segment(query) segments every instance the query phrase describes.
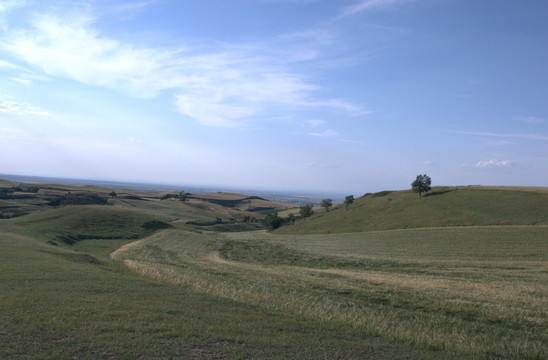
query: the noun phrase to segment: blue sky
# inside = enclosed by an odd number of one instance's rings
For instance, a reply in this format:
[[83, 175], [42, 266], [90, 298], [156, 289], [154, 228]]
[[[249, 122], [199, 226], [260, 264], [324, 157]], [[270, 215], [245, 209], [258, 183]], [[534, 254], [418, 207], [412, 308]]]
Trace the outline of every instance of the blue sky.
[[544, 0], [511, 1], [507, 0], [209, 0], [194, 1], [156, 0], [118, 1], [96, 0], [60, 1], [0, 0], [0, 173], [273, 190], [316, 191], [355, 194], [390, 189], [407, 189], [417, 174], [428, 173], [434, 185], [521, 185], [548, 186], [548, 3]]

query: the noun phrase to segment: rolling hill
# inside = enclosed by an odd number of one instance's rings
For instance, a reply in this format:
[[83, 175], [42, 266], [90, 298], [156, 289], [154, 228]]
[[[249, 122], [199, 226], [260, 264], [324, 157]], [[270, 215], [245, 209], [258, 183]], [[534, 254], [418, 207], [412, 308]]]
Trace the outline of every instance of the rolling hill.
[[548, 225], [548, 190], [543, 188], [489, 187], [436, 187], [429, 193], [420, 197], [411, 191], [386, 191], [365, 195], [355, 200], [347, 211], [344, 204], [338, 205], [328, 212], [318, 209], [312, 217], [295, 222], [294, 226], [288, 225], [275, 231], [280, 234], [305, 234], [357, 232], [413, 228], [463, 226], [510, 225]]
[[[271, 201], [255, 196], [250, 196], [231, 193], [218, 192], [207, 194], [192, 194], [181, 192], [166, 192], [119, 190], [102, 187], [83, 185], [27, 184], [0, 180], [0, 219], [18, 218], [45, 212], [45, 219], [52, 214], [70, 213], [93, 214], [90, 221], [103, 222], [95, 218], [101, 212], [107, 220], [115, 214], [124, 221], [138, 214], [150, 218], [157, 218], [162, 221], [191, 226], [202, 230], [229, 231], [254, 230], [262, 227], [261, 222], [267, 212], [287, 209], [295, 206]], [[69, 216], [66, 223], [79, 223], [79, 221], [72, 221]], [[70, 210], [61, 210], [67, 207], [80, 207]]]
[[46, 184], [25, 185], [0, 181], [0, 307], [0, 359], [40, 358], [119, 359], [146, 358], [275, 359], [362, 358], [389, 359], [546, 359], [547, 313], [548, 188], [438, 187], [422, 198], [409, 191], [387, 191], [361, 196], [348, 209], [340, 204], [328, 212], [320, 208], [313, 217], [287, 225], [273, 233], [251, 230], [263, 227], [260, 220], [267, 212], [289, 213], [291, 206], [256, 197], [229, 193], [216, 193], [182, 196], [180, 192], [139, 192], [95, 187]]

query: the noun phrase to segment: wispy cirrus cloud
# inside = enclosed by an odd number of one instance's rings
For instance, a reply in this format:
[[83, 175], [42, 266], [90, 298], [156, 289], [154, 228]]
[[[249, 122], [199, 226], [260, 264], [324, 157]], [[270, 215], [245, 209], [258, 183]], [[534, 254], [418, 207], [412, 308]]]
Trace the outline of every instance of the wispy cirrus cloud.
[[[154, 97], [165, 91], [171, 91], [177, 109], [180, 113], [205, 125], [225, 127], [238, 127], [257, 120], [269, 109], [292, 108], [319, 108], [326, 107], [357, 116], [367, 113], [362, 107], [344, 99], [324, 98], [318, 95], [321, 89], [307, 77], [293, 70], [284, 53], [276, 54], [267, 43], [250, 48], [236, 44], [226, 44], [213, 50], [203, 45], [199, 47], [182, 44], [177, 48], [141, 47], [103, 35], [95, 26], [95, 16], [83, 10], [68, 17], [53, 13], [38, 14], [31, 18], [31, 27], [11, 30], [0, 36], [0, 49], [51, 77], [68, 78], [84, 84], [109, 88], [142, 98]], [[291, 62], [308, 60], [316, 55], [306, 55], [303, 49], [301, 58], [293, 58]], [[291, 46], [295, 46], [296, 39], [291, 37]], [[19, 79], [29, 85], [29, 80]]]
[[50, 115], [48, 111], [32, 105], [27, 102], [20, 102], [16, 101], [10, 96], [4, 95], [0, 95], [0, 113], [19, 115], [29, 114], [32, 115]]
[[15, 8], [24, 6], [27, 2], [24, 0], [4, 0], [0, 2], [0, 29], [5, 30], [7, 29], [6, 13]]
[[479, 161], [475, 164], [476, 169], [477, 168], [481, 168], [498, 167], [508, 167], [514, 165], [514, 163], [508, 160], [504, 160], [490, 159], [491, 160]]
[[335, 131], [329, 129], [322, 132], [315, 132], [308, 134], [315, 137], [334, 137], [339, 136], [339, 133]]
[[548, 141], [548, 135], [530, 134], [504, 134], [500, 133], [482, 132], [475, 132], [459, 131], [455, 131], [452, 133], [467, 135], [486, 137], [503, 138], [517, 138], [535, 140], [544, 141]]
[[289, 3], [302, 4], [306, 4], [320, 1], [322, 0], [263, 0], [264, 3]]
[[343, 8], [339, 17], [340, 18], [354, 15], [359, 13], [377, 8], [383, 8], [396, 5], [402, 5], [410, 3], [416, 0], [361, 0], [352, 5]]
[[0, 59], [0, 69], [6, 69], [22, 71], [28, 71], [28, 70], [21, 66], [10, 62], [6, 61]]
[[546, 122], [545, 120], [534, 116], [525, 116], [527, 117], [523, 117], [517, 118], [522, 122], [523, 122], [531, 124], [542, 124]]
[[312, 119], [310, 120], [306, 120], [305, 123], [308, 127], [317, 127], [326, 124], [326, 122], [325, 120], [317, 119]]

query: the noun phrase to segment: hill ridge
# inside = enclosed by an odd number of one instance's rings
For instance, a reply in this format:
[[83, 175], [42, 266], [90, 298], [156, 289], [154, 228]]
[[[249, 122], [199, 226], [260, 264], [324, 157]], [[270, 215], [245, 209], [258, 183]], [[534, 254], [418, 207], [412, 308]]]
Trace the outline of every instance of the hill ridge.
[[338, 233], [430, 227], [506, 225], [548, 225], [548, 189], [537, 188], [533, 191], [511, 188], [475, 187], [436, 187], [429, 193], [420, 197], [410, 190], [388, 191], [366, 194], [356, 199], [347, 211], [344, 204], [338, 205], [328, 212], [319, 208], [312, 217], [302, 220], [296, 221], [294, 225], [288, 225], [276, 230], [277, 233], [290, 234], [321, 233]]

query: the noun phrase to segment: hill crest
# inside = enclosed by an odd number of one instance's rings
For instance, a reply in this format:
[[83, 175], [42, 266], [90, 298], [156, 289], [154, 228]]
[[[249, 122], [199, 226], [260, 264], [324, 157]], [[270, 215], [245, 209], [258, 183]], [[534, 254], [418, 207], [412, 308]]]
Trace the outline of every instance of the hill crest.
[[317, 210], [313, 216], [304, 220], [300, 219], [292, 225], [284, 226], [275, 232], [280, 233], [294, 234], [317, 233], [337, 233], [431, 227], [495, 225], [548, 225], [548, 188], [493, 187], [465, 186], [467, 187], [434, 187], [432, 191], [420, 197], [410, 190], [392, 191], [384, 191], [376, 193], [369, 193], [357, 198], [347, 211], [344, 204], [336, 206], [329, 211]]

